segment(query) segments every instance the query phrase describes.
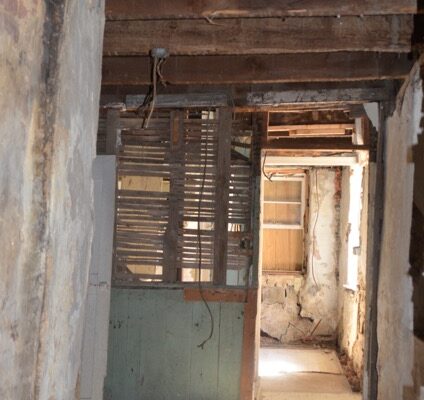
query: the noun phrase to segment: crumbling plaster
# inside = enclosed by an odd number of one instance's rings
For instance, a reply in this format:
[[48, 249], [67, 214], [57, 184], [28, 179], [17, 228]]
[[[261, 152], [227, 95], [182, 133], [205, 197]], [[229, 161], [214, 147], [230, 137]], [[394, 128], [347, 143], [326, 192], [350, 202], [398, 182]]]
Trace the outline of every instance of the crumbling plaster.
[[408, 261], [409, 255], [411, 221], [413, 194], [414, 166], [411, 160], [411, 148], [417, 141], [422, 115], [423, 93], [422, 82], [419, 75], [419, 68], [415, 68], [407, 83], [400, 92], [393, 115], [386, 120], [385, 185], [384, 216], [382, 237], [378, 297], [378, 317], [377, 324], [378, 346], [378, 400], [396, 400], [403, 399], [404, 391], [413, 386], [414, 344], [413, 328], [412, 281], [408, 273], [410, 266]]
[[74, 399], [80, 360], [81, 337], [92, 231], [92, 181], [91, 164], [94, 156], [99, 104], [104, 5], [102, 0], [64, 1], [21, 0], [1, 2], [0, 7], [0, 46], [3, 50], [0, 65], [1, 106], [0, 177], [0, 253], [2, 257], [0, 272], [0, 369], [0, 399]]
[[[344, 168], [342, 174], [342, 190], [341, 209], [340, 232], [340, 248], [339, 265], [340, 269], [339, 280], [339, 330], [338, 343], [341, 351], [345, 353], [352, 362], [356, 374], [361, 377], [363, 372], [364, 358], [365, 322], [365, 285], [367, 254], [367, 247], [368, 193], [368, 166], [362, 167], [362, 190], [357, 193], [351, 193], [350, 188], [350, 181], [353, 171], [349, 168]], [[356, 291], [352, 288], [346, 288], [345, 284], [348, 280], [347, 276], [348, 272], [348, 256], [350, 251], [348, 244], [348, 237], [350, 232], [349, 215], [349, 206], [352, 201], [361, 203], [360, 224], [360, 253], [358, 259], [358, 278]], [[356, 173], [361, 174], [360, 168]]]
[[261, 330], [284, 343], [289, 343], [301, 340], [316, 339], [335, 339], [337, 334], [338, 318], [338, 263], [340, 183], [340, 176], [339, 169], [329, 168], [313, 168], [310, 173], [309, 194], [308, 232], [306, 238], [305, 246], [308, 252], [308, 263], [305, 275], [280, 275], [262, 274]]

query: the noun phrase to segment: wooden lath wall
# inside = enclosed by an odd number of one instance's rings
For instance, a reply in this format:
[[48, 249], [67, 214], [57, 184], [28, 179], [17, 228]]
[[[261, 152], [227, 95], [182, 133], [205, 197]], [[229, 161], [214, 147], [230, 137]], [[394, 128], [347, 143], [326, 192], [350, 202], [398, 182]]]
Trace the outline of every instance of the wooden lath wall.
[[252, 126], [250, 114], [233, 115], [230, 109], [221, 108], [214, 112], [179, 110], [156, 110], [147, 128], [141, 128], [142, 120], [128, 114], [122, 115], [119, 122], [121, 143], [117, 152], [117, 171], [118, 181], [115, 244], [115, 261], [114, 276], [115, 282], [166, 282], [193, 281], [198, 279], [196, 273], [199, 266], [199, 237], [201, 245], [201, 269], [211, 272], [202, 273], [202, 281], [212, 281], [216, 284], [226, 284], [227, 270], [248, 270], [252, 262], [252, 233], [251, 227], [252, 209], [251, 194], [253, 185], [252, 168]]

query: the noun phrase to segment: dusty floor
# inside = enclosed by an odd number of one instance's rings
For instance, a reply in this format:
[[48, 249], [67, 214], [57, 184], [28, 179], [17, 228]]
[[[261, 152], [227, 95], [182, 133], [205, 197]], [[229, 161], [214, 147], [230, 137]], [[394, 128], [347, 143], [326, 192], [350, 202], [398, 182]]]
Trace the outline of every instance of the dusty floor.
[[284, 348], [276, 346], [267, 346], [260, 349], [259, 365], [260, 387], [260, 400], [337, 400], [361, 400], [361, 395], [352, 391], [348, 381], [345, 376], [335, 351], [330, 349], [300, 348]]

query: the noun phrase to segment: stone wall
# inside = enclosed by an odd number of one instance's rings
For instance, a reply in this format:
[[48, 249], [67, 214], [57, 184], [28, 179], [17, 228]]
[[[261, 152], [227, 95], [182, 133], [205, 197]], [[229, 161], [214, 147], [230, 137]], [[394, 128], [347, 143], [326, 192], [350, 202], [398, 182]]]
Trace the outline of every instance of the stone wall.
[[79, 368], [83, 314], [83, 303], [85, 298], [92, 232], [92, 179], [91, 166], [94, 155], [99, 103], [104, 4], [102, 0], [72, 1], [13, 0], [0, 3], [0, 46], [2, 53], [0, 64], [0, 84], [2, 88], [0, 128], [2, 139], [0, 143], [0, 219], [1, 223], [0, 242], [1, 265], [0, 272], [0, 370], [0, 399], [74, 399]]

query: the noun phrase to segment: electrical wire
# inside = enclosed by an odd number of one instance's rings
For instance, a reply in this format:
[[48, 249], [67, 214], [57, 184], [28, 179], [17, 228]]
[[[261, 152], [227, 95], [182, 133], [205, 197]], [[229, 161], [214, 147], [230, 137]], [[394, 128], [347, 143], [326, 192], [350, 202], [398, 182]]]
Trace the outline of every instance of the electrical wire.
[[266, 174], [265, 169], [265, 164], [267, 156], [267, 152], [265, 152], [265, 154], [262, 165], [262, 173], [264, 176], [265, 177], [270, 181], [271, 181], [274, 174], [272, 173], [269, 175]]
[[154, 57], [153, 65], [152, 78], [153, 89], [152, 98], [150, 104], [150, 108], [149, 113], [146, 119], [145, 126], [146, 130], [147, 129], [152, 115], [155, 107], [157, 92], [157, 83], [158, 71], [157, 73], [158, 68], [158, 64], [161, 61], [157, 58], [159, 57]]
[[[198, 346], [199, 348], [203, 349], [205, 344], [212, 338], [214, 331], [214, 319], [209, 305], [204, 296], [203, 289], [201, 281], [202, 261], [202, 246], [201, 237], [200, 222], [201, 204], [203, 200], [204, 190], [206, 178], [206, 172], [208, 160], [209, 129], [210, 110], [208, 110], [206, 129], [205, 157], [203, 169], [202, 183], [201, 184], [197, 214], [198, 218], [197, 225], [197, 237], [199, 254], [198, 271], [198, 286], [200, 295], [206, 307], [210, 317], [210, 329], [209, 336], [201, 342]], [[201, 139], [200, 143], [203, 141]]]
[[315, 238], [316, 226], [318, 221], [320, 209], [320, 202], [318, 190], [318, 170], [315, 170], [315, 195], [317, 206], [316, 216], [315, 219], [313, 227], [312, 236], [312, 247], [311, 268], [311, 273], [316, 287], [320, 286], [318, 284], [315, 276], [314, 265], [315, 246], [316, 236]]
[[166, 58], [160, 58], [154, 55], [153, 60], [153, 64], [151, 74], [151, 84], [142, 104], [138, 108], [136, 113], [141, 114], [146, 111], [149, 106], [149, 111], [147, 117], [143, 121], [142, 128], [147, 129], [156, 104], [157, 94], [157, 87], [158, 81], [165, 87], [168, 83], [164, 78], [162, 71], [162, 67], [166, 60]]

